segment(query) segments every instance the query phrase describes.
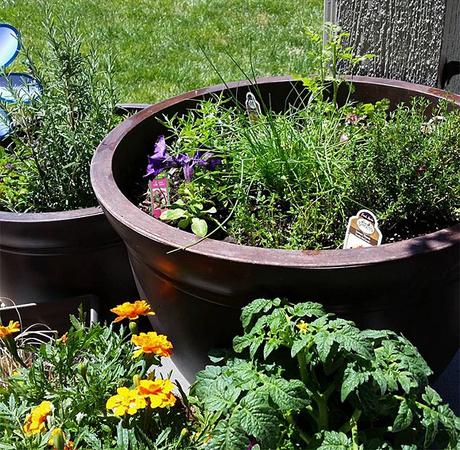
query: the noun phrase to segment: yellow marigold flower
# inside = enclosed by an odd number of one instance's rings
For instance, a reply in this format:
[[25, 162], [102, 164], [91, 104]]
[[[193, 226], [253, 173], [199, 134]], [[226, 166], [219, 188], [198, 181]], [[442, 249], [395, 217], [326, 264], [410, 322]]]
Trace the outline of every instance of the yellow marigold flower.
[[126, 302], [110, 310], [110, 311], [119, 316], [114, 319], [114, 322], [119, 322], [126, 318], [130, 320], [136, 320], [139, 316], [146, 315], [155, 315], [148, 304], [145, 300], [139, 300], [132, 303]]
[[139, 395], [137, 389], [131, 390], [125, 387], [117, 388], [117, 394], [109, 398], [106, 403], [106, 407], [108, 410], [112, 410], [114, 415], [119, 417], [124, 415], [127, 413], [131, 415], [135, 414], [138, 410], [146, 407], [147, 405], [146, 401], [144, 397]]
[[300, 330], [301, 333], [305, 334], [307, 332], [308, 328], [308, 324], [302, 320], [295, 326]]
[[168, 379], [165, 380], [161, 379], [157, 379], [153, 381], [151, 380], [141, 380], [137, 389], [139, 394], [149, 399], [149, 403], [151, 408], [162, 408], [172, 406], [176, 403], [176, 398], [172, 392], [174, 388], [173, 383]]
[[158, 356], [168, 357], [171, 356], [173, 347], [172, 343], [169, 341], [165, 335], [159, 335], [155, 332], [150, 332], [146, 333], [141, 333], [138, 335], [132, 335], [131, 341], [134, 345], [138, 347], [133, 356], [136, 357], [140, 356], [143, 353], [150, 354], [154, 354]]
[[16, 333], [20, 331], [20, 326], [19, 322], [10, 320], [8, 326], [4, 326], [0, 325], [0, 339], [4, 339], [10, 336], [11, 334]]
[[31, 410], [31, 412], [26, 418], [25, 423], [23, 427], [23, 431], [27, 434], [35, 434], [40, 433], [45, 430], [45, 423], [47, 416], [53, 411], [53, 406], [51, 402], [47, 401], [43, 401], [41, 404]]

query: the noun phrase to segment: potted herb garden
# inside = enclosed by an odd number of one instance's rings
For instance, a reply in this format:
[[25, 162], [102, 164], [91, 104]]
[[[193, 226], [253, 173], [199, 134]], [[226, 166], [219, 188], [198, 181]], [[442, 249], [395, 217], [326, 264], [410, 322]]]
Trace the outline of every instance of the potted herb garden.
[[32, 58], [27, 50], [19, 51], [19, 35], [11, 26], [3, 25], [1, 39], [9, 39], [9, 45], [3, 41], [2, 49], [11, 48], [15, 43], [16, 51], [22, 57], [27, 73], [4, 72], [1, 78], [1, 105], [4, 117], [9, 119], [4, 125], [9, 133], [0, 144], [0, 295], [22, 302], [36, 302], [49, 301], [87, 294], [95, 295], [108, 302], [136, 293], [124, 246], [98, 207], [89, 182], [89, 167], [92, 154], [98, 142], [121, 118], [115, 114], [116, 91], [113, 85], [113, 68], [109, 59], [105, 59], [92, 50], [87, 50], [81, 36], [75, 30], [75, 24], [64, 22], [57, 25], [51, 15], [46, 22], [46, 48], [40, 56]]
[[[319, 49], [319, 77], [300, 79], [288, 77], [268, 78], [232, 83], [193, 91], [157, 104], [122, 122], [104, 139], [95, 154], [91, 169], [92, 185], [105, 214], [125, 242], [141, 292], [161, 314], [157, 326], [176, 342], [176, 362], [189, 379], [204, 363], [208, 348], [225, 345], [236, 330], [239, 308], [254, 296], [286, 296], [293, 301], [309, 296], [364, 327], [388, 328], [409, 337], [438, 374], [455, 352], [458, 342], [459, 232], [460, 164], [460, 96], [429, 87], [384, 79], [338, 76], [338, 68], [363, 61], [344, 45], [346, 34], [332, 30], [326, 48], [321, 49], [322, 37], [313, 38]], [[383, 235], [382, 244], [365, 248], [341, 249], [349, 219], [363, 209], [374, 213]]]

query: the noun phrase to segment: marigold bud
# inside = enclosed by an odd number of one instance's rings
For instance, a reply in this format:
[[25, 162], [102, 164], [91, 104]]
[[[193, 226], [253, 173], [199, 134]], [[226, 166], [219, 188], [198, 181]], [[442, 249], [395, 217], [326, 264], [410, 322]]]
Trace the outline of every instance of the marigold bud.
[[138, 326], [136, 322], [132, 321], [130, 322], [129, 323], [129, 330], [130, 330], [132, 334], [137, 334], [138, 330]]
[[77, 369], [81, 376], [85, 379], [86, 379], [88, 366], [87, 367], [87, 362], [82, 362], [77, 365]]
[[54, 430], [52, 434], [53, 436], [53, 440], [54, 446], [56, 450], [64, 450], [65, 446], [65, 439], [62, 430], [58, 428]]

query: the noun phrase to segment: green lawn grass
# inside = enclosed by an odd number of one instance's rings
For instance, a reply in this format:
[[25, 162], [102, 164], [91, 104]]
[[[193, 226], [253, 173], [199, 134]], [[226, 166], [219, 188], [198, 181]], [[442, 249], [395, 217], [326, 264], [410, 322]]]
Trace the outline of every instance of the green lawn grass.
[[[154, 102], [188, 90], [219, 82], [219, 77], [206, 60], [201, 48], [203, 48], [227, 81], [245, 78], [227, 55], [231, 55], [248, 72], [251, 60], [257, 75], [281, 75], [308, 71], [309, 65], [304, 32], [307, 26], [315, 28], [321, 23], [323, 0], [45, 0], [57, 17], [70, 17], [78, 20], [78, 27], [87, 38], [92, 37], [103, 53], [109, 47], [116, 56], [117, 78], [121, 93], [121, 100], [125, 102]], [[24, 43], [35, 53], [42, 45], [44, 11], [43, 4], [36, 0], [0, 0], [0, 22], [7, 22], [20, 29]]]

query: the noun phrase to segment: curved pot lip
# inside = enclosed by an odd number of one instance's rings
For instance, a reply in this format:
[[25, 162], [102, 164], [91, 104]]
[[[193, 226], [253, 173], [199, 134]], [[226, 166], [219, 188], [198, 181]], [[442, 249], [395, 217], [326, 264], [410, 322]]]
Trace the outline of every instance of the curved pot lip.
[[24, 213], [18, 212], [0, 211], [0, 227], [2, 223], [39, 223], [66, 221], [95, 217], [103, 215], [103, 212], [99, 205], [94, 207], [90, 207], [66, 211], [46, 212], [22, 212]]
[[[291, 267], [308, 267], [315, 268], [326, 267], [359, 266], [403, 259], [416, 255], [441, 250], [460, 243], [460, 225], [436, 231], [432, 233], [406, 240], [370, 248], [322, 250], [296, 250], [270, 249], [234, 244], [209, 238], [202, 240], [192, 234], [166, 224], [150, 216], [139, 209], [122, 193], [114, 179], [112, 171], [113, 157], [120, 141], [135, 127], [142, 121], [166, 108], [203, 95], [218, 92], [226, 88], [246, 87], [254, 83], [248, 80], [244, 80], [197, 89], [159, 102], [128, 118], [112, 130], [99, 145], [93, 157], [91, 165], [91, 183], [96, 196], [106, 213], [124, 226], [149, 239], [178, 250], [185, 250], [192, 253], [213, 258], [252, 264]], [[346, 77], [354, 83], [375, 84], [384, 87], [392, 87], [411, 91], [418, 94], [450, 99], [460, 106], [460, 95], [450, 93], [436, 88], [395, 80], [358, 76]], [[289, 76], [258, 78], [256, 84], [291, 82], [296, 80]]]

